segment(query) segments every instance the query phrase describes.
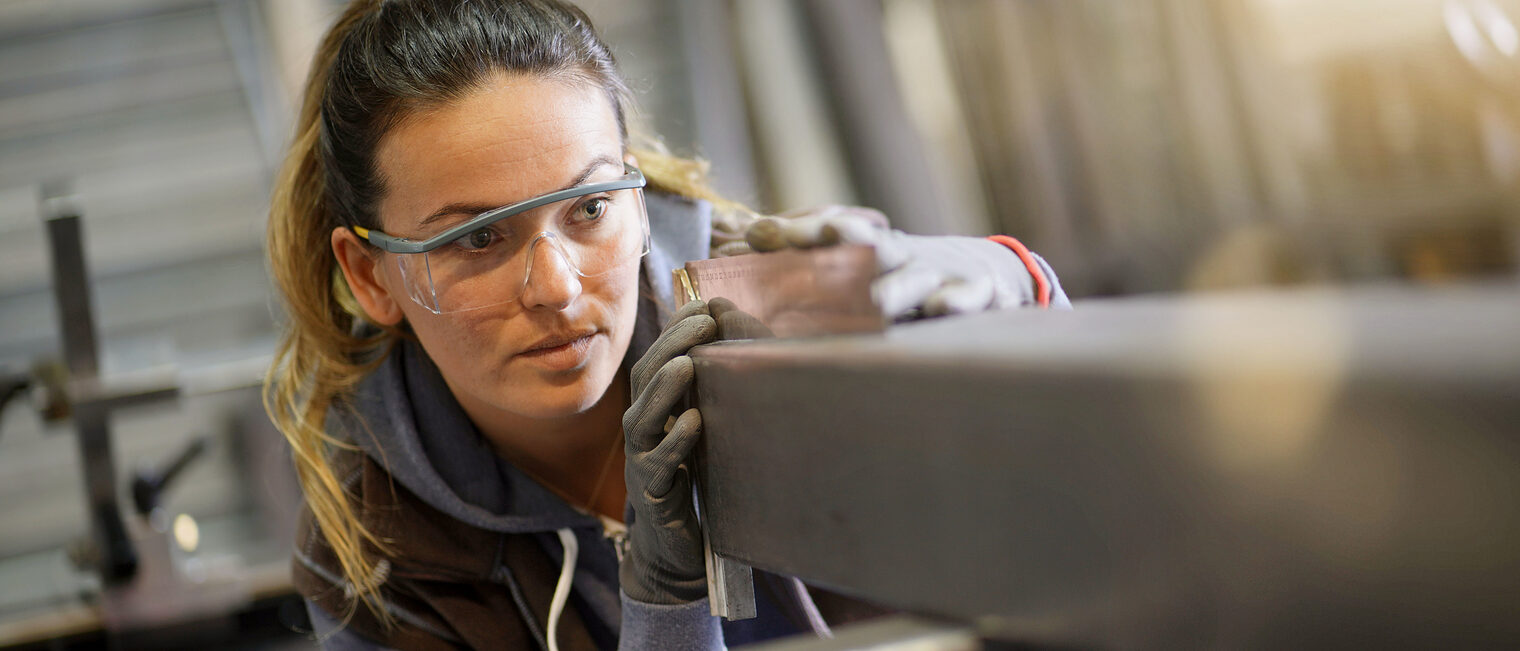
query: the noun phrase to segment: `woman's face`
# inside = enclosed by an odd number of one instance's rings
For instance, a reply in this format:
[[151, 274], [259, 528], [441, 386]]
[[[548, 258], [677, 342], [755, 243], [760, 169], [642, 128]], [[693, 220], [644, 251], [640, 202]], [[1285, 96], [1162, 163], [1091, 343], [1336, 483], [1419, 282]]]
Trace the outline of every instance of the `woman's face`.
[[[623, 175], [624, 152], [621, 135], [607, 95], [592, 84], [571, 80], [502, 74], [456, 102], [409, 116], [383, 138], [376, 153], [385, 192], [377, 211], [384, 232], [405, 237], [422, 233], [423, 218], [453, 211], [461, 218], [574, 185], [615, 179]], [[551, 245], [537, 245], [517, 255], [534, 255], [532, 268], [519, 298], [504, 304], [466, 312], [435, 314], [409, 299], [396, 266], [380, 255], [375, 279], [408, 322], [470, 416], [510, 424], [515, 419], [554, 419], [584, 412], [598, 402], [614, 379], [629, 343], [637, 309], [638, 257], [595, 278], [578, 276]]]

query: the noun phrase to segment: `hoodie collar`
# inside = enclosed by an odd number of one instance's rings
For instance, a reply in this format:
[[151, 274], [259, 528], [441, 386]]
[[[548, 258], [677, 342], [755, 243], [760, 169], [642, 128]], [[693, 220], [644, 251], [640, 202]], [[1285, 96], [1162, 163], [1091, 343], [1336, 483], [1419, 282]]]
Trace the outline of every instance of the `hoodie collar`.
[[485, 530], [507, 533], [533, 533], [596, 523], [596, 519], [578, 512], [554, 494], [496, 456], [446, 386], [436, 366], [415, 342], [405, 341], [394, 348], [381, 365], [361, 382], [352, 400], [355, 414], [341, 415], [343, 427], [364, 452], [382, 466], [397, 481], [430, 506], [462, 522]]

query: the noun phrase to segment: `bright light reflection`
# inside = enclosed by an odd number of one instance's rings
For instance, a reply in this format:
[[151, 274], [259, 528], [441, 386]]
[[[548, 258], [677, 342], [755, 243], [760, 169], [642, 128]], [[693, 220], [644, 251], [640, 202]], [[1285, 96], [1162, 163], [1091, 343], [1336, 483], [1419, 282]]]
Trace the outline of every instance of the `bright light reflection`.
[[1457, 47], [1469, 61], [1476, 62], [1482, 60], [1484, 47], [1483, 38], [1468, 7], [1464, 3], [1453, 0], [1446, 3], [1443, 9], [1444, 18], [1448, 31]]
[[199, 536], [198, 524], [190, 515], [181, 513], [174, 518], [172, 529], [174, 539], [180, 548], [187, 552], [193, 552], [198, 548]]
[[1475, 4], [1474, 9], [1486, 30], [1495, 47], [1507, 57], [1513, 58], [1520, 49], [1520, 34], [1513, 23], [1505, 13], [1490, 0], [1484, 0]]

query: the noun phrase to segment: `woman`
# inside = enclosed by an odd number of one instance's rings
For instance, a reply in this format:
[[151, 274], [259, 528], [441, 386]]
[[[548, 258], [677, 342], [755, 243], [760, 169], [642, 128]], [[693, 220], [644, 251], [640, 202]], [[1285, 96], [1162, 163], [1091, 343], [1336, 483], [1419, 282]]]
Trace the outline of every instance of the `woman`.
[[[296, 548], [295, 581], [328, 648], [715, 648], [822, 626], [806, 590], [786, 580], [759, 594], [761, 618], [722, 625], [707, 612], [704, 564], [683, 463], [701, 431], [698, 411], [672, 412], [693, 377], [686, 350], [720, 336], [709, 307], [696, 301], [670, 315], [669, 269], [711, 252], [714, 202], [696, 163], [630, 147], [625, 120], [630, 99], [609, 52], [580, 11], [555, 0], [358, 1], [349, 6], [322, 42], [308, 82], [295, 141], [278, 184], [270, 220], [270, 263], [290, 314], [266, 391], [269, 412], [290, 442], [307, 503]], [[1065, 301], [1042, 260], [972, 238], [913, 238], [846, 216], [825, 216], [836, 239], [875, 243], [889, 269], [878, 288], [894, 312], [939, 312], [1030, 303], [1047, 276], [1045, 300]], [[967, 259], [992, 265], [968, 272]]]

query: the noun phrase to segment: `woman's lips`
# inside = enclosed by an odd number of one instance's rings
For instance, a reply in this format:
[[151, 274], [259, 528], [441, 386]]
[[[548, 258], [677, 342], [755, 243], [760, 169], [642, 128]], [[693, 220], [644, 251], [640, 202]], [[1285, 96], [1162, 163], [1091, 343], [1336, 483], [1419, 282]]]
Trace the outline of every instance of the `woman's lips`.
[[520, 353], [516, 356], [549, 370], [566, 371], [575, 369], [583, 365], [589, 358], [590, 348], [594, 340], [595, 332], [556, 346], [537, 348]]

